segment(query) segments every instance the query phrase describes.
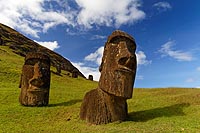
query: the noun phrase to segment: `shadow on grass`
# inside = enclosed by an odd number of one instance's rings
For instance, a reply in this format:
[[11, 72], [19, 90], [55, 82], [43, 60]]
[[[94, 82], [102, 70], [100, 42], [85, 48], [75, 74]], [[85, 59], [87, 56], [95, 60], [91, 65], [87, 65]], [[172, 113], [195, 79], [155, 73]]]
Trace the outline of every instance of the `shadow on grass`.
[[183, 108], [189, 107], [191, 105], [188, 103], [184, 103], [180, 104], [177, 104], [165, 107], [152, 109], [148, 110], [147, 110], [142, 111], [134, 112], [129, 113], [128, 121], [141, 122], [146, 122], [146, 121], [154, 119], [160, 117], [166, 117], [179, 116], [183, 116], [186, 114], [183, 112]]
[[74, 99], [76, 100], [72, 100], [65, 102], [53, 104], [49, 104], [48, 107], [52, 107], [61, 106], [70, 106], [82, 101], [81, 99]]

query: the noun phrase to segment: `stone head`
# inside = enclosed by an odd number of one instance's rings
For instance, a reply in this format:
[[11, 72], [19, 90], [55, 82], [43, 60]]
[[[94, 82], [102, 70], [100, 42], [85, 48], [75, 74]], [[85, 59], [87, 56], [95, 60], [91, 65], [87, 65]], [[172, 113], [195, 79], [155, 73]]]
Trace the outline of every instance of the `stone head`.
[[76, 69], [75, 68], [72, 72], [72, 78], [78, 78], [78, 70]]
[[49, 57], [45, 54], [41, 53], [28, 53], [25, 58], [25, 63], [23, 66], [21, 81], [21, 96], [20, 96], [22, 104], [28, 105], [29, 104], [34, 105], [32, 104], [37, 104], [37, 102], [43, 101], [43, 100], [45, 97], [48, 104], [48, 100], [47, 99], [49, 94], [50, 82], [50, 61]]
[[129, 35], [126, 33], [118, 30], [116, 31], [115, 31], [109, 36], [104, 48], [104, 51], [101, 65], [99, 69], [101, 73], [99, 84], [100, 89], [101, 89], [107, 92], [116, 96], [127, 98], [127, 99], [132, 97], [133, 87], [134, 82], [135, 78], [137, 64], [135, 52], [136, 48], [135, 40]]

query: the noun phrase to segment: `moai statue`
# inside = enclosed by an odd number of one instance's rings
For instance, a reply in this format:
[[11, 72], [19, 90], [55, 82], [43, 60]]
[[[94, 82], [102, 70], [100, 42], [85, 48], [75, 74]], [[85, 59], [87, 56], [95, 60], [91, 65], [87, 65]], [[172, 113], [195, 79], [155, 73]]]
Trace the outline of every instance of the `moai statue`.
[[56, 64], [56, 68], [57, 72], [56, 72], [59, 76], [61, 73], [61, 65], [60, 64]]
[[25, 58], [25, 64], [23, 65], [21, 79], [19, 87], [21, 88], [21, 91], [19, 99], [20, 103], [25, 106], [44, 106], [48, 105], [49, 99], [50, 79], [50, 59], [46, 54], [42, 53], [28, 53]]
[[112, 33], [108, 38], [104, 48], [104, 51], [101, 65], [99, 69], [101, 73], [99, 83], [97, 89], [92, 90], [86, 93], [81, 106], [80, 111], [80, 117], [81, 119], [93, 124], [104, 124], [116, 121], [123, 121], [127, 118], [128, 114], [127, 104], [126, 100], [132, 98], [133, 87], [135, 79], [137, 63], [136, 58], [135, 52], [136, 48], [135, 40], [131, 36], [124, 32], [117, 30]]
[[72, 72], [72, 78], [78, 78], [78, 70], [76, 69], [75, 68]]
[[93, 75], [89, 75], [88, 78], [89, 80], [93, 81]]

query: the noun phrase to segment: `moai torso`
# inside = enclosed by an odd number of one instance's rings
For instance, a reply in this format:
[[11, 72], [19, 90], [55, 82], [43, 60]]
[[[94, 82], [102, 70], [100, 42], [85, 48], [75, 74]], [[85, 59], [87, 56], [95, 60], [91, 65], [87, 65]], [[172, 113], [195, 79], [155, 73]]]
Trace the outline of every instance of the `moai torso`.
[[99, 69], [101, 73], [99, 84], [97, 88], [88, 92], [85, 96], [82, 103], [80, 111], [80, 118], [90, 123], [97, 124], [104, 124], [116, 121], [124, 121], [127, 117], [128, 113], [127, 104], [126, 100], [132, 98], [133, 88], [136, 72], [137, 63], [135, 54], [136, 46], [134, 39], [131, 36], [124, 32], [116, 30], [109, 36], [104, 48], [104, 51], [101, 65]]
[[25, 60], [25, 64], [23, 65], [21, 78], [20, 85], [21, 91], [19, 99], [20, 103], [25, 106], [44, 106], [48, 105], [49, 98], [50, 80], [50, 60], [48, 56], [42, 53], [28, 53], [26, 56]]

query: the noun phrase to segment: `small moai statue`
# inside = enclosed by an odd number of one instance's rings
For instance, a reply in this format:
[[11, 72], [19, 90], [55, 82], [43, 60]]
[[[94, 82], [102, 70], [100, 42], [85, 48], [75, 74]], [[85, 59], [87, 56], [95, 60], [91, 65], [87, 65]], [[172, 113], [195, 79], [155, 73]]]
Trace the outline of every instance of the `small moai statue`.
[[59, 76], [61, 73], [61, 65], [60, 64], [56, 64], [56, 68], [57, 72], [56, 72]]
[[93, 81], [93, 75], [89, 75], [88, 78], [89, 80]]
[[76, 69], [75, 68], [72, 72], [72, 78], [78, 78], [78, 70]]
[[19, 87], [21, 88], [21, 92], [19, 97], [19, 101], [22, 105], [27, 106], [44, 106], [48, 105], [49, 99], [50, 79], [50, 59], [47, 55], [43, 53], [36, 52], [34, 53], [28, 53], [25, 58], [25, 62], [22, 69], [21, 79]]
[[127, 103], [126, 100], [132, 98], [133, 87], [135, 79], [137, 63], [136, 58], [135, 52], [136, 48], [135, 40], [131, 36], [124, 32], [116, 30], [109, 36], [105, 45], [104, 50], [102, 61], [99, 69], [101, 73], [99, 83], [97, 88], [86, 93], [86, 94], [81, 105], [80, 112], [80, 119], [85, 120], [90, 123], [95, 124], [104, 124], [116, 121], [123, 121], [127, 119], [128, 113]]
[[1, 34], [0, 37], [0, 46], [3, 45], [3, 40]]

